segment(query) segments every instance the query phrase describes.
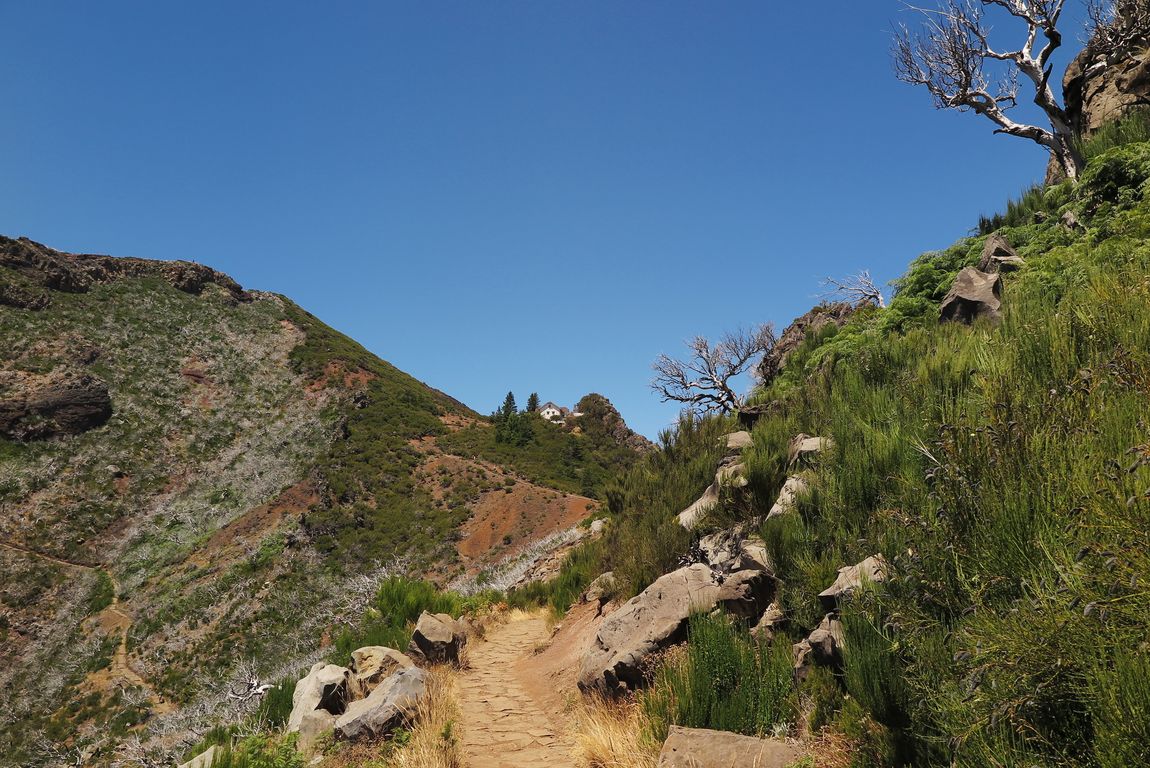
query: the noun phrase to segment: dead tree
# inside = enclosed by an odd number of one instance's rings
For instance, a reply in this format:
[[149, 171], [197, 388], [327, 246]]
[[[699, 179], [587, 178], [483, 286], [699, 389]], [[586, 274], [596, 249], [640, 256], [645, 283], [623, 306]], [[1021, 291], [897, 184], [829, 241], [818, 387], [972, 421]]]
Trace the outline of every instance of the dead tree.
[[886, 307], [884, 293], [873, 280], [868, 270], [863, 270], [856, 274], [840, 279], [828, 277], [824, 279], [823, 284], [829, 289], [823, 294], [824, 298], [846, 301], [858, 306], [869, 304], [882, 308]]
[[[914, 33], [904, 25], [896, 35], [893, 52], [896, 75], [901, 81], [927, 87], [936, 108], [972, 111], [987, 118], [998, 126], [993, 132], [1032, 140], [1047, 149], [1067, 178], [1076, 179], [1085, 163], [1076, 145], [1072, 125], [1050, 82], [1053, 70], [1050, 59], [1063, 43], [1058, 25], [1066, 0], [946, 0], [938, 9], [911, 8], [923, 16], [922, 28]], [[985, 16], [986, 9], [999, 9], [1026, 30], [1019, 47], [1000, 49], [990, 43], [991, 28]], [[1013, 121], [1007, 113], [1018, 104], [1020, 77], [1028, 81], [1034, 92], [1033, 101], [1045, 114], [1050, 128]]]
[[728, 413], [736, 410], [741, 406], [743, 398], [733, 388], [732, 380], [750, 368], [755, 360], [774, 346], [776, 339], [772, 325], [766, 324], [750, 330], [729, 333], [713, 344], [704, 337], [697, 337], [687, 343], [691, 356], [681, 361], [662, 354], [653, 365], [655, 376], [651, 385], [663, 400], [684, 403], [688, 409], [700, 413]]
[[1143, 0], [1089, 0], [1087, 7], [1089, 21], [1087, 51], [1092, 62], [1084, 74], [1089, 77], [1096, 71], [1113, 65], [1132, 55], [1135, 49], [1150, 42], [1150, 5]]

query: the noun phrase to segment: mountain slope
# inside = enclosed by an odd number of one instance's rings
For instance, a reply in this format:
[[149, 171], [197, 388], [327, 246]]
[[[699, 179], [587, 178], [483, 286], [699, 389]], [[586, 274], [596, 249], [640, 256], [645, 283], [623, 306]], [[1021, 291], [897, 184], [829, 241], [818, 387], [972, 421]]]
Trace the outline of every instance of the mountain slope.
[[[318, 657], [332, 629], [359, 617], [381, 573], [393, 571], [454, 577], [494, 564], [592, 513], [598, 504], [491, 462], [484, 467], [435, 446], [453, 430], [491, 431], [490, 424], [459, 402], [415, 380], [333, 330], [282, 296], [245, 290], [226, 276], [198, 264], [64, 254], [26, 240], [0, 240], [0, 542], [0, 561], [7, 575], [0, 596], [0, 687], [15, 692], [0, 721], [6, 761], [42, 761], [57, 746], [93, 744], [96, 724], [120, 737], [163, 715], [179, 730], [192, 702], [207, 709], [224, 703], [224, 682], [240, 661], [252, 659], [270, 680]], [[505, 495], [516, 500], [515, 542], [463, 540], [476, 509], [502, 523]]]

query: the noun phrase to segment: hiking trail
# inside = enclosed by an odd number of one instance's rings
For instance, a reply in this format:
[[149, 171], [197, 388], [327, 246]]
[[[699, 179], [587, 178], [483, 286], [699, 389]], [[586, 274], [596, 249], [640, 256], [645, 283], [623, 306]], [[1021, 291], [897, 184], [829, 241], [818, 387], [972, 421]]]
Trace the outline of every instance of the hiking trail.
[[556, 768], [574, 764], [570, 744], [537, 699], [532, 696], [520, 663], [533, 655], [537, 646], [547, 641], [549, 634], [545, 619], [537, 614], [512, 617], [508, 622], [490, 628], [485, 639], [469, 647], [470, 667], [460, 675], [459, 685], [462, 722], [461, 740], [468, 768]]

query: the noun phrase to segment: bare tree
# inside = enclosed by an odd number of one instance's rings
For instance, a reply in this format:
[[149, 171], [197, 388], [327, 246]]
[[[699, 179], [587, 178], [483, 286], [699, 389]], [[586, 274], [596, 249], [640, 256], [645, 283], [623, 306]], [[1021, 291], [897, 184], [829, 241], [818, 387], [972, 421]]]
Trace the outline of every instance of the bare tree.
[[863, 270], [856, 274], [840, 279], [828, 277], [824, 279], [823, 283], [828, 289], [822, 296], [826, 298], [832, 298], [850, 302], [857, 305], [870, 304], [882, 308], [886, 307], [884, 293], [873, 280], [868, 270]]
[[691, 354], [686, 360], [678, 360], [663, 354], [653, 364], [655, 375], [651, 385], [664, 401], [674, 401], [686, 404], [689, 409], [702, 413], [711, 412], [727, 413], [739, 409], [743, 399], [733, 388], [732, 380], [750, 367], [756, 359], [774, 346], [776, 339], [772, 324], [765, 324], [750, 330], [726, 334], [718, 342], [712, 343], [704, 337], [697, 337], [687, 343]]
[[[928, 88], [936, 108], [976, 112], [999, 126], [994, 132], [1032, 140], [1048, 150], [1067, 178], [1076, 179], [1085, 163], [1075, 144], [1072, 125], [1050, 82], [1053, 69], [1049, 59], [1062, 45], [1062, 34], [1057, 28], [1066, 0], [946, 0], [938, 9], [911, 8], [923, 16], [922, 28], [916, 33], [903, 26], [895, 39], [893, 54], [896, 76], [904, 82]], [[1025, 34], [1017, 48], [998, 49], [989, 42], [991, 28], [984, 11], [997, 8], [1023, 26]], [[1050, 128], [1013, 121], [1007, 113], [1018, 104], [1020, 77], [1025, 78], [1033, 89], [1033, 102], [1044, 112]]]
[[1088, 78], [1094, 72], [1132, 56], [1138, 43], [1145, 44], [1150, 40], [1150, 5], [1143, 0], [1088, 0], [1087, 9], [1089, 21], [1087, 51], [1092, 61], [1084, 73]]

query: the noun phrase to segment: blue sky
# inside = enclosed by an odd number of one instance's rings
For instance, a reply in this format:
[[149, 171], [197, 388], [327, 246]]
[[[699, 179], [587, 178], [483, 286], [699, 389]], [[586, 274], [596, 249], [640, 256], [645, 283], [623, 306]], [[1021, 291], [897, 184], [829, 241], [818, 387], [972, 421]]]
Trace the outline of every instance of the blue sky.
[[[0, 96], [7, 109], [0, 127], [0, 234], [27, 236], [61, 250], [200, 261], [229, 273], [247, 287], [282, 292], [397, 366], [487, 413], [509, 389], [569, 405], [589, 390], [607, 395], [635, 428], [652, 436], [678, 413], [649, 391], [650, 364], [662, 351], [677, 355], [685, 338], [771, 321], [780, 327], [815, 303], [821, 277], [868, 269], [883, 282], [898, 276], [917, 253], [947, 245], [1044, 173], [1045, 155], [1034, 145], [992, 134], [979, 117], [933, 111], [926, 93], [895, 81], [889, 63], [890, 29], [907, 16], [899, 2], [830, 0], [824, 3], [651, 1], [373, 2], [280, 0], [179, 3], [0, 0], [5, 49]], [[1072, 9], [1059, 69], [1079, 45], [1081, 12]]]

